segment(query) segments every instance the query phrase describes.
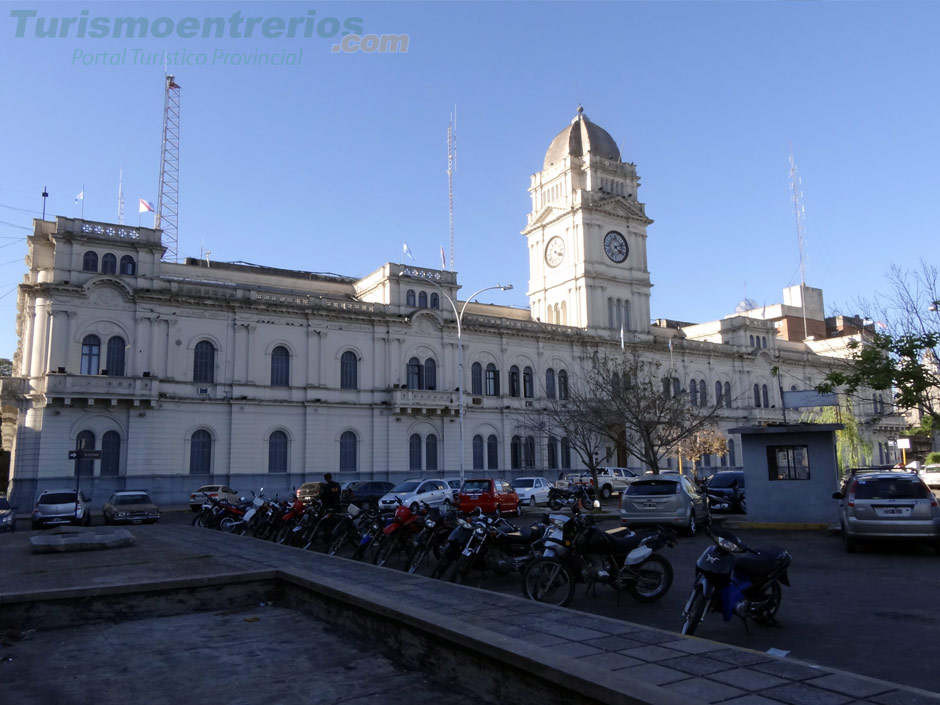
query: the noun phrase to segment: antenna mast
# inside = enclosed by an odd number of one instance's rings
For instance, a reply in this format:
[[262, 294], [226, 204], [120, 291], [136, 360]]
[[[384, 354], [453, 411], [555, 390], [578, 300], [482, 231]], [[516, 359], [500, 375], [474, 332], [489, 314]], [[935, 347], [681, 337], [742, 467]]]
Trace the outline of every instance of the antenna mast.
[[803, 203], [803, 198], [801, 180], [798, 174], [791, 144], [789, 152], [789, 169], [790, 185], [797, 229], [800, 263], [801, 289], [801, 305], [803, 314], [804, 332], [804, 341], [808, 336], [808, 329], [806, 315], [805, 286], [805, 263], [804, 240], [805, 231], [804, 224], [805, 209]]
[[178, 262], [178, 226], [180, 115], [180, 87], [175, 81], [173, 75], [166, 74], [165, 79], [165, 93], [160, 178], [154, 228], [163, 230], [162, 240], [166, 250], [163, 260], [173, 262]]
[[450, 253], [450, 270], [454, 272], [454, 251], [455, 247], [454, 234], [453, 184], [453, 174], [457, 167], [456, 160], [456, 151], [457, 147], [456, 138], [456, 105], [451, 117], [447, 132], [448, 160], [447, 174], [448, 178], [449, 217]]

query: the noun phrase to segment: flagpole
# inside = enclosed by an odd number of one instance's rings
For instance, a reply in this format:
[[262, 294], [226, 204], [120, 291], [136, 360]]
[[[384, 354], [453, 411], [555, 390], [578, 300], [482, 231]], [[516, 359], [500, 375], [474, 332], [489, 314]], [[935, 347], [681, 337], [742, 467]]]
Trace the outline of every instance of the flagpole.
[[82, 194], [81, 203], [81, 219], [84, 220], [84, 184], [82, 185], [81, 196]]

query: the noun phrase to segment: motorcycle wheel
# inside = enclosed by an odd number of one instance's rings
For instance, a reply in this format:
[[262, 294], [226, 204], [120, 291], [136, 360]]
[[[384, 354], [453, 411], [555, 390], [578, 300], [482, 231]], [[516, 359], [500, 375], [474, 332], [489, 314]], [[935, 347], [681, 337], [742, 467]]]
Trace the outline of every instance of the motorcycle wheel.
[[469, 574], [473, 557], [461, 554], [455, 566], [450, 578], [450, 582], [460, 585], [464, 584]]
[[273, 539], [276, 544], [283, 544], [288, 543], [289, 539], [292, 538], [292, 524], [286, 524], [280, 528]]
[[224, 532], [231, 533], [238, 527], [241, 522], [237, 519], [230, 516], [225, 516], [220, 522], [217, 528]]
[[684, 623], [681, 629], [681, 633], [685, 635], [693, 635], [703, 618], [706, 607], [706, 599], [703, 591], [700, 587], [696, 587], [693, 597], [691, 601], [689, 610]]
[[527, 566], [523, 574], [522, 585], [523, 596], [528, 599], [557, 606], [567, 606], [572, 601], [575, 591], [575, 583], [565, 566], [558, 559], [542, 557], [534, 561]]
[[775, 581], [770, 586], [770, 595], [766, 606], [759, 613], [754, 615], [754, 621], [761, 624], [772, 624], [776, 621], [775, 616], [780, 606], [782, 598], [782, 591], [779, 583]]
[[205, 513], [201, 512], [193, 520], [192, 525], [201, 528], [205, 528], [206, 524], [206, 517]]
[[453, 561], [453, 552], [451, 546], [445, 545], [437, 562], [432, 570], [430, 577], [434, 579], [441, 579], [448, 569]]
[[398, 541], [394, 538], [387, 538], [383, 543], [380, 549], [376, 555], [373, 564], [380, 566], [385, 566], [388, 562], [397, 545]]
[[372, 541], [363, 543], [360, 538], [360, 543], [356, 547], [351, 557], [352, 559], [357, 561], [363, 558], [371, 542]]
[[422, 543], [415, 546], [409, 556], [406, 568], [406, 572], [413, 574], [416, 572], [424, 558], [428, 553], [428, 549], [427, 545]]
[[638, 575], [637, 579], [628, 583], [627, 589], [633, 598], [640, 602], [652, 602], [664, 596], [670, 588], [673, 581], [673, 569], [668, 560], [657, 554], [653, 554], [635, 569]]
[[556, 499], [553, 499], [549, 502], [551, 510], [556, 511], [560, 510], [564, 506], [563, 503]]

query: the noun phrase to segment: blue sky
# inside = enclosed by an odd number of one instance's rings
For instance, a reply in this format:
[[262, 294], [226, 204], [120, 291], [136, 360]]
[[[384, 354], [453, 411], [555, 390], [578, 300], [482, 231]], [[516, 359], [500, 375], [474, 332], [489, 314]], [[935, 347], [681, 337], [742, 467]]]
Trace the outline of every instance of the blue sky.
[[[803, 181], [807, 285], [823, 288], [828, 310], [853, 313], [855, 300], [884, 289], [889, 265], [936, 264], [940, 4], [926, 2], [0, 3], [0, 358], [15, 351], [16, 285], [22, 280], [30, 220], [40, 215], [43, 185], [50, 193], [46, 215], [80, 216], [73, 199], [84, 187], [86, 219], [117, 220], [118, 171], [123, 168], [127, 223], [136, 226], [138, 197], [156, 202], [163, 106], [163, 64], [140, 65], [142, 56], [162, 50], [206, 64], [170, 67], [182, 87], [179, 254], [363, 277], [387, 261], [400, 261], [407, 240], [419, 265], [437, 268], [441, 246], [449, 250], [445, 132], [454, 105], [458, 106], [458, 166], [455, 178], [456, 268], [465, 294], [494, 283], [514, 283], [514, 291], [486, 294], [486, 300], [525, 307], [528, 275], [524, 228], [530, 175], [540, 169], [549, 142], [574, 116], [578, 104], [619, 143], [642, 177], [640, 197], [654, 223], [648, 229], [653, 316], [700, 322], [730, 314], [744, 296], [769, 305], [781, 301], [781, 289], [801, 280], [787, 159], [791, 147]], [[35, 17], [16, 36], [18, 18], [36, 10], [37, 17], [168, 18], [175, 26], [188, 17], [309, 17], [362, 27], [362, 34], [408, 34], [407, 53], [332, 53], [339, 37], [35, 37]], [[217, 57], [234, 54], [298, 55], [294, 66], [236, 66]]]

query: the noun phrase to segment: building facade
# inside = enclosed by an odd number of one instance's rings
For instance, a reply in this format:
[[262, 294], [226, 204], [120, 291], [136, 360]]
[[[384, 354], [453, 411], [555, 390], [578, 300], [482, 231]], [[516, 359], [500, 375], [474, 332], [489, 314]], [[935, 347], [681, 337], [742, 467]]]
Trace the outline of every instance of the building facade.
[[[541, 406], [565, 397], [593, 352], [628, 345], [668, 366], [697, 405], [718, 405], [721, 428], [785, 421], [781, 391], [813, 388], [844, 347], [845, 329], [827, 339], [821, 292], [809, 307], [800, 299], [801, 320], [809, 316], [815, 335], [804, 335], [789, 309], [777, 317], [747, 309], [705, 325], [649, 320], [651, 279], [646, 256], [647, 219], [635, 165], [622, 161], [614, 139], [580, 112], [551, 143], [542, 169], [531, 180], [532, 210], [523, 234], [528, 244], [530, 310], [460, 300], [456, 273], [387, 263], [363, 278], [188, 259], [182, 263], [164, 262], [159, 230], [65, 218], [35, 222], [27, 259], [28, 272], [18, 294], [18, 345], [11, 377], [2, 380], [3, 437], [12, 454], [11, 495], [26, 507], [41, 488], [79, 484], [99, 503], [114, 489], [147, 488], [163, 503], [182, 502], [197, 485], [221, 481], [243, 492], [264, 487], [266, 494], [286, 491], [330, 471], [339, 479], [403, 479], [417, 475], [454, 477], [463, 472], [507, 477], [557, 474], [583, 467], [572, 448], [548, 426], [534, 433], [531, 419]], [[876, 406], [860, 410], [873, 443], [882, 443], [903, 424]], [[729, 433], [729, 454], [703, 459], [707, 468], [740, 466], [740, 439]], [[639, 467], [619, 448], [609, 448], [609, 464]], [[100, 458], [68, 458], [78, 448], [99, 451]]]

